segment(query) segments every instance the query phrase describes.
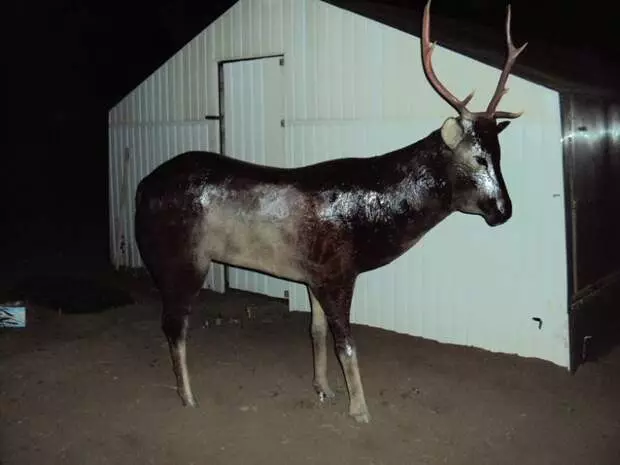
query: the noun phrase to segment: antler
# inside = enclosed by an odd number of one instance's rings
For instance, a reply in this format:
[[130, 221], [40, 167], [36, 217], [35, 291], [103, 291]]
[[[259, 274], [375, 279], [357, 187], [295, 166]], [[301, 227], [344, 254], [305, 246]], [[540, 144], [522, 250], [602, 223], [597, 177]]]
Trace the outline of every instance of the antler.
[[511, 36], [511, 7], [509, 4], [507, 9], [506, 32], [508, 51], [508, 55], [495, 92], [487, 108], [486, 113], [495, 118], [516, 118], [521, 116], [522, 112], [517, 113], [505, 112], [497, 112], [496, 109], [498, 104], [501, 99], [508, 91], [505, 85], [512, 67], [519, 54], [525, 49], [528, 44], [527, 42], [518, 49], [514, 46]]
[[457, 112], [463, 116], [472, 116], [466, 106], [474, 95], [473, 90], [465, 99], [460, 100], [456, 97], [440, 82], [435, 73], [432, 64], [432, 54], [434, 50], [435, 43], [430, 43], [430, 8], [431, 0], [428, 1], [424, 9], [422, 32], [422, 46], [423, 68], [432, 86]]
[[508, 90], [505, 86], [507, 80], [511, 69], [517, 57], [526, 48], [527, 42], [517, 49], [512, 42], [510, 27], [511, 19], [511, 13], [510, 4], [508, 7], [506, 26], [506, 31], [508, 50], [508, 55], [495, 92], [485, 112], [471, 112], [465, 107], [473, 97], [474, 93], [473, 90], [465, 99], [460, 100], [453, 95], [439, 80], [436, 75], [433, 68], [431, 59], [435, 44], [430, 42], [430, 8], [431, 0], [428, 0], [424, 10], [422, 30], [422, 44], [423, 66], [425, 72], [433, 88], [463, 117], [472, 119], [477, 116], [481, 116], [489, 118], [504, 118], [513, 119], [522, 115], [522, 112], [516, 113], [501, 111], [496, 111], [497, 106], [502, 97], [506, 94]]

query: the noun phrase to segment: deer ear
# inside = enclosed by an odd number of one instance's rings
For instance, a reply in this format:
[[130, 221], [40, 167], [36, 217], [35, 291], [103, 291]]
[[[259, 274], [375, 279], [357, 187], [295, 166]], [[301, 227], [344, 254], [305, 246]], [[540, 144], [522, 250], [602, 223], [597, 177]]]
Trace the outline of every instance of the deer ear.
[[462, 140], [464, 136], [464, 131], [459, 121], [455, 118], [449, 117], [451, 118], [446, 119], [441, 128], [441, 136], [445, 144], [452, 150], [454, 150]]
[[503, 121], [497, 124], [497, 132], [498, 134], [502, 132], [510, 123], [510, 121]]

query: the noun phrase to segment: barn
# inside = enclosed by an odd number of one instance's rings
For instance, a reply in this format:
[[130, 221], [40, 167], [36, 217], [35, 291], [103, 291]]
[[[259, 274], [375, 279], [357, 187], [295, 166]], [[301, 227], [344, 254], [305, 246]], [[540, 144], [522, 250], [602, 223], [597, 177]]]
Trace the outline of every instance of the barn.
[[[559, 63], [576, 62], [565, 52], [530, 43], [514, 69], [501, 108], [525, 113], [500, 135], [503, 173], [514, 205], [513, 219], [499, 228], [490, 228], [478, 217], [456, 214], [441, 223], [411, 250], [389, 265], [359, 277], [352, 307], [352, 322], [439, 341], [543, 359], [572, 370], [583, 360], [597, 320], [602, 322], [618, 284], [620, 226], [612, 213], [620, 190], [612, 181], [620, 173], [620, 109], [616, 93], [603, 82], [592, 82], [577, 73], [583, 62], [567, 71]], [[133, 198], [138, 181], [164, 161], [190, 148], [218, 152], [262, 164], [295, 167], [334, 158], [372, 156], [410, 144], [436, 129], [453, 111], [430, 87], [422, 70], [419, 38], [422, 12], [368, 2], [308, 0], [239, 0], [109, 110], [110, 250], [113, 265], [138, 269], [142, 265], [133, 235]], [[490, 31], [432, 14], [432, 39], [439, 41], [433, 56], [435, 71], [457, 97], [476, 90], [471, 109], [483, 109], [495, 88], [506, 50], [502, 23]], [[287, 299], [290, 311], [310, 311], [306, 286], [251, 271], [214, 263], [204, 286], [220, 293], [232, 288]], [[513, 26], [519, 23], [519, 9], [513, 9]], [[517, 45], [528, 38], [514, 36]], [[599, 71], [589, 65], [589, 77]]]

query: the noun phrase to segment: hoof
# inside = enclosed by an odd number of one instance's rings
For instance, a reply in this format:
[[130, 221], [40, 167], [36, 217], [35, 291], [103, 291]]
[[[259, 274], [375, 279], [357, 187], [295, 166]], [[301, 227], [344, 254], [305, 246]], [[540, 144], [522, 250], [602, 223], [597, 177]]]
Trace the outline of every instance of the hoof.
[[334, 392], [330, 389], [328, 385], [319, 383], [314, 383], [314, 388], [318, 396], [320, 402], [323, 403], [326, 401], [331, 401], [336, 397]]
[[197, 402], [193, 396], [186, 396], [180, 395], [182, 402], [183, 406], [186, 407], [194, 408], [198, 406]]
[[350, 413], [350, 416], [358, 423], [366, 424], [370, 423], [371, 418], [369, 413], [367, 412], [361, 412], [359, 413]]
[[349, 407], [349, 415], [358, 423], [370, 423], [371, 418], [366, 405], [365, 402], [353, 402]]
[[324, 390], [322, 390], [317, 392], [319, 400], [321, 403], [328, 402], [334, 400], [336, 396], [334, 392], [328, 389]]

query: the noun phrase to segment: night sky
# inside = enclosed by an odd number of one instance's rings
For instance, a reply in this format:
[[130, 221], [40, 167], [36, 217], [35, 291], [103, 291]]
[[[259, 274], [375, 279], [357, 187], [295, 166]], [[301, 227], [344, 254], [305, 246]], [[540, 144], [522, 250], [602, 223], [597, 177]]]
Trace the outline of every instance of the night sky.
[[[96, 253], [107, 254], [107, 111], [160, 65], [231, 5], [233, 1], [112, 0], [104, 2], [69, 0], [34, 0], [3, 7], [3, 52], [5, 74], [8, 78], [5, 101], [7, 128], [2, 170], [3, 224], [3, 250], [21, 239], [22, 243], [46, 234], [48, 247], [71, 243], [86, 235], [101, 244]], [[514, 0], [513, 5], [513, 33], [517, 42], [528, 40], [532, 48], [537, 42], [559, 43], [591, 55], [606, 63], [618, 63], [617, 8], [600, 1], [577, 2], [568, 0], [524, 1]], [[433, 13], [497, 28], [504, 20], [506, 2], [502, 0], [471, 0], [460, 2], [449, 0], [433, 0]], [[383, 3], [407, 6], [421, 10], [425, 0], [383, 0]]]

